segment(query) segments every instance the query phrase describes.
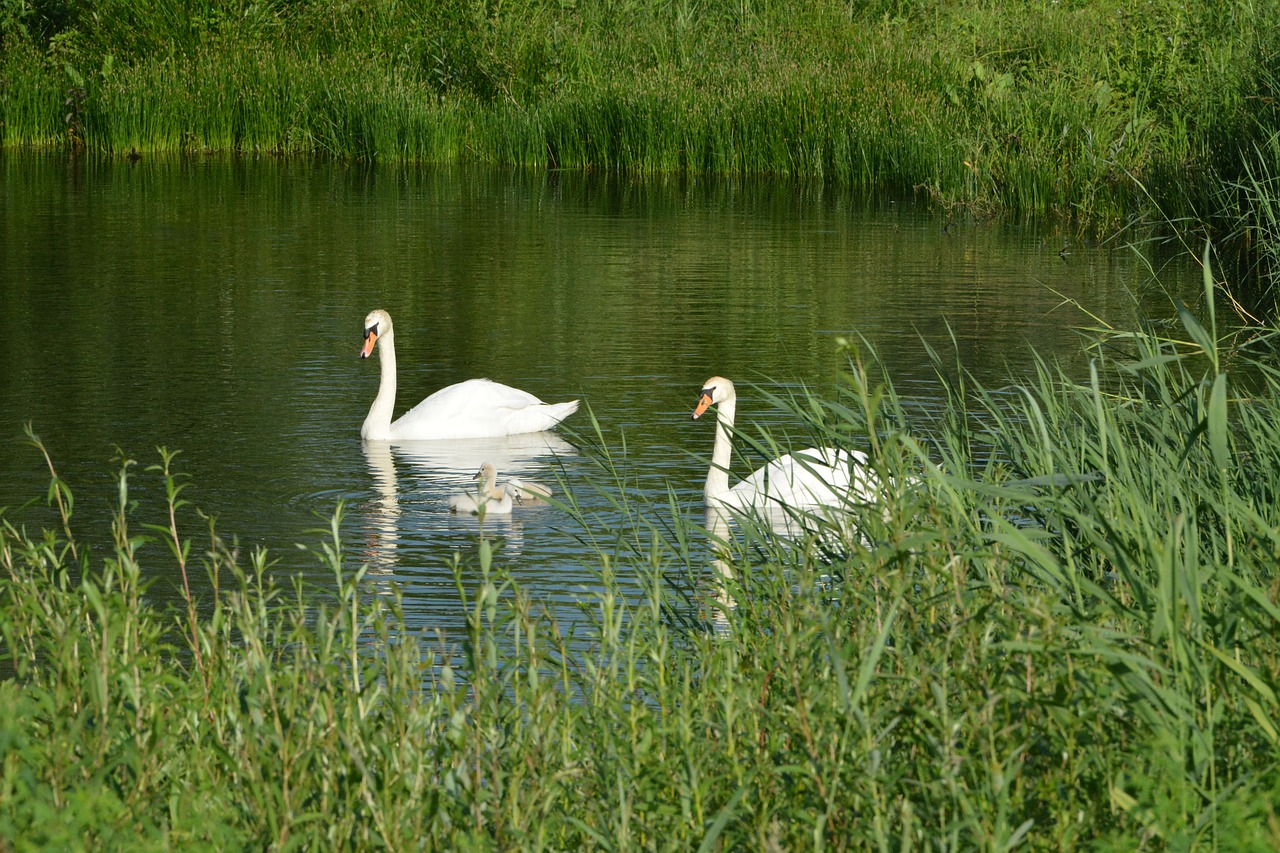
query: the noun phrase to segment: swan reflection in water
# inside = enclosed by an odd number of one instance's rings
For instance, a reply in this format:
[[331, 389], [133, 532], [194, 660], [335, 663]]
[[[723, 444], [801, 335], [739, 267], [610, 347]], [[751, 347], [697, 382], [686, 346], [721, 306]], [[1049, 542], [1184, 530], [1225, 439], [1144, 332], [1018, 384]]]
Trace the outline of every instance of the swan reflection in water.
[[364, 442], [363, 447], [367, 463], [373, 476], [373, 483], [376, 496], [370, 504], [365, 515], [364, 560], [369, 564], [370, 572], [389, 573], [395, 566], [395, 553], [398, 546], [401, 511], [397, 491], [397, 480], [390, 445], [382, 442]]
[[736, 606], [736, 600], [728, 588], [737, 581], [728, 558], [729, 517], [726, 510], [718, 506], [707, 506], [705, 513], [705, 524], [709, 547], [711, 552], [709, 580], [713, 587], [711, 599], [707, 602], [706, 619], [717, 634], [728, 634], [732, 625], [731, 615]]
[[[887, 523], [891, 521], [890, 493], [884, 490], [878, 503], [867, 506], [796, 508], [778, 505], [753, 508], [745, 512], [730, 509], [719, 503], [708, 503], [705, 508], [705, 526], [710, 557], [706, 581], [712, 587], [704, 601], [704, 618], [717, 635], [728, 635], [734, 623], [733, 614], [737, 604], [733, 591], [738, 581], [731, 562], [735, 531], [757, 537], [765, 537], [776, 546], [814, 555], [821, 561], [843, 561], [874, 546], [861, 523], [878, 515]], [[908, 489], [921, 488], [920, 478], [910, 477], [902, 480]], [[819, 586], [830, 588], [834, 581], [830, 574], [817, 578]]]
[[734, 531], [752, 537], [765, 537], [776, 546], [807, 551], [812, 543], [818, 546], [814, 553], [849, 553], [852, 539], [862, 539], [851, 517], [847, 515], [837, 520], [833, 511], [825, 508], [800, 510], [784, 507], [755, 508], [747, 512], [739, 512], [715, 504], [705, 507], [705, 526], [710, 557], [705, 582], [710, 586], [703, 600], [703, 619], [717, 636], [729, 636], [735, 623], [734, 613], [737, 607], [734, 591], [739, 581], [733, 567], [731, 553], [734, 548]]
[[476, 516], [450, 514], [447, 501], [449, 495], [474, 488], [476, 472], [487, 462], [509, 479], [525, 478], [555, 482], [558, 467], [554, 460], [577, 454], [576, 447], [552, 431], [490, 438], [446, 441], [363, 441], [363, 449], [372, 478], [375, 496], [369, 505], [365, 523], [367, 548], [365, 557], [372, 570], [392, 571], [397, 563], [397, 551], [402, 539], [423, 538], [423, 534], [462, 527], [474, 530], [483, 524], [486, 530], [503, 532], [509, 547], [520, 548], [520, 516], [489, 514], [482, 521]]

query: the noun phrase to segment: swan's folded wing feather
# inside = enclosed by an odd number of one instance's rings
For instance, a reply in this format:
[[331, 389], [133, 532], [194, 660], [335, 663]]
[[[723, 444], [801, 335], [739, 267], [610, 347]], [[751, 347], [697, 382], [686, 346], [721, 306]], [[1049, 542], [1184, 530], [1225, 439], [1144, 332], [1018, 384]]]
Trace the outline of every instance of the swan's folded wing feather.
[[578, 409], [579, 401], [575, 400], [562, 403], [540, 403], [522, 408], [512, 410], [507, 420], [512, 433], [538, 432], [551, 429]]
[[875, 475], [868, 467], [869, 457], [858, 451], [849, 452], [830, 448], [807, 448], [771, 461], [732, 488], [733, 503], [740, 506], [779, 504], [795, 507], [838, 506], [865, 499]]
[[392, 425], [393, 436], [404, 440], [417, 439], [478, 438], [549, 430], [578, 408], [578, 402], [547, 404], [528, 392], [486, 379], [471, 379], [438, 390], [407, 412]]

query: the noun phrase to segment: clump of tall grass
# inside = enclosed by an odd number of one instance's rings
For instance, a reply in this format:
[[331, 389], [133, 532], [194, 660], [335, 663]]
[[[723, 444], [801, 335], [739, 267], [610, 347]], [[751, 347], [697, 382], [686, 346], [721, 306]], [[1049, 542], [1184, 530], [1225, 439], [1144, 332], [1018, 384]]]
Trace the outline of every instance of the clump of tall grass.
[[1280, 131], [1276, 131], [1263, 140], [1256, 142], [1243, 158], [1242, 178], [1221, 188], [1216, 199], [1215, 218], [1220, 221], [1225, 234], [1224, 241], [1232, 250], [1250, 286], [1241, 295], [1248, 300], [1250, 308], [1265, 316], [1275, 316], [1280, 302]]
[[[912, 409], [856, 351], [839, 395], [780, 399], [808, 435], [742, 431], [740, 446], [768, 451], [800, 440], [868, 450], [886, 489], [873, 505], [848, 508], [857, 528], [816, 518], [783, 534], [764, 523], [712, 524], [677, 497], [651, 503], [629, 487], [626, 458], [601, 447], [597, 487], [612, 501], [610, 527], [602, 528], [569, 496], [564, 508], [599, 552], [574, 625], [561, 624], [526, 593], [484, 538], [459, 564], [458, 602], [468, 621], [464, 636], [423, 638], [406, 625], [395, 590], [370, 584], [342, 545], [338, 515], [314, 553], [331, 580], [320, 589], [275, 577], [267, 554], [240, 555], [208, 526], [185, 536], [189, 497], [168, 453], [147, 472], [123, 462], [110, 553], [90, 556], [79, 543], [69, 488], [54, 476], [52, 525], [32, 533], [8, 510], [0, 527], [0, 635], [3, 639], [0, 834], [13, 846], [583, 848], [1006, 847], [1274, 847], [1280, 675], [1280, 371], [1262, 362], [1248, 397], [1231, 378], [1240, 356], [1219, 350], [1213, 318], [1185, 314], [1178, 338], [1139, 332], [1098, 338], [1088, 379], [1079, 383], [1046, 364], [1024, 385], [982, 389], [938, 356], [935, 361], [951, 405], [935, 414]], [[151, 594], [160, 563], [210, 575], [209, 601], [180, 590], [175, 611]], [[166, 505], [134, 508], [129, 485], [142, 475], [166, 484]]]

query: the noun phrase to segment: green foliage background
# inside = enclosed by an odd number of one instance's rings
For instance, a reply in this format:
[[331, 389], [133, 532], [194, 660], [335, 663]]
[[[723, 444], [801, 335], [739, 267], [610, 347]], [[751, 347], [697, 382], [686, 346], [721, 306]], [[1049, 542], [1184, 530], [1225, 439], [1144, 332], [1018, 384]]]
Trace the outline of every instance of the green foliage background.
[[1278, 127], [1275, 86], [1280, 62], [1280, 11], [1275, 3], [1174, 2], [833, 2], [829, 0], [374, 0], [370, 2], [106, 0], [102, 2], [6, 0], [0, 15], [0, 137], [7, 148], [78, 146], [105, 152], [223, 151], [327, 154], [342, 157], [691, 173], [747, 172], [819, 178], [873, 190], [917, 188], [977, 212], [1054, 212], [1094, 223], [1156, 209], [1169, 218], [1222, 207], [1221, 189], [1243, 177], [1243, 164]]

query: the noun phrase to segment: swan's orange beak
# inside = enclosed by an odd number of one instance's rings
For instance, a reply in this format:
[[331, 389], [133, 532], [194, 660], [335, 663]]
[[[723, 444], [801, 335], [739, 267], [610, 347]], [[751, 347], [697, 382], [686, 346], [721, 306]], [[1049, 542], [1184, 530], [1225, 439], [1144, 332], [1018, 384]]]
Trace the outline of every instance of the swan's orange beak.
[[366, 358], [370, 356], [377, 341], [378, 336], [376, 328], [365, 329], [365, 341], [360, 354], [360, 358]]
[[703, 389], [698, 404], [693, 413], [692, 418], [696, 419], [704, 413], [712, 404], [712, 397], [710, 389]]

